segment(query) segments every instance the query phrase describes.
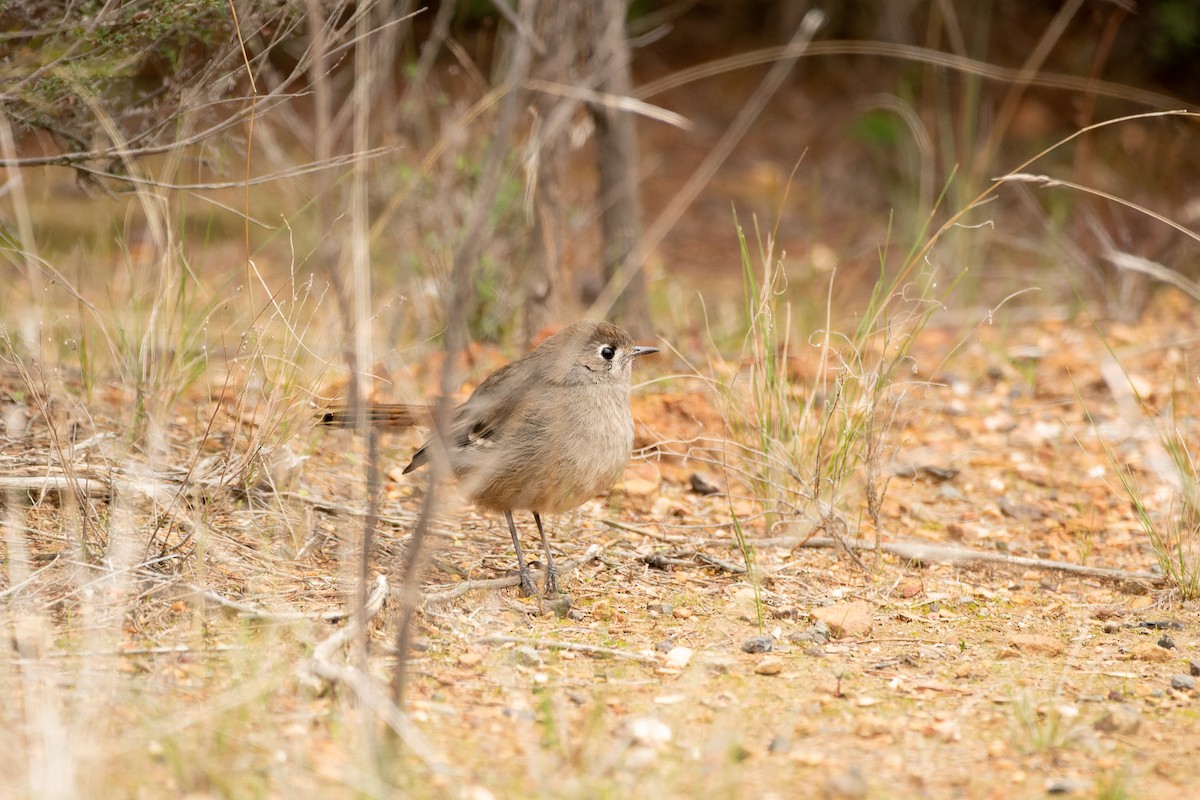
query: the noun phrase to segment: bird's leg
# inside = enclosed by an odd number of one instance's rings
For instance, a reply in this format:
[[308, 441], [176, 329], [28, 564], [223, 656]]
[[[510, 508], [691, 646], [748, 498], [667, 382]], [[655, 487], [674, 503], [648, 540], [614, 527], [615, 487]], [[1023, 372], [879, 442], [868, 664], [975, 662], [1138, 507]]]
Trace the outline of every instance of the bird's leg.
[[535, 511], [533, 515], [536, 524], [540, 535], [546, 559], [546, 580], [545, 587], [547, 595], [555, 595], [559, 593], [557, 581], [557, 571], [539, 513]]
[[536, 592], [529, 571], [524, 559], [522, 549], [513, 519], [511, 511], [506, 509], [505, 515], [512, 538], [517, 559], [521, 591], [524, 596], [533, 596]]

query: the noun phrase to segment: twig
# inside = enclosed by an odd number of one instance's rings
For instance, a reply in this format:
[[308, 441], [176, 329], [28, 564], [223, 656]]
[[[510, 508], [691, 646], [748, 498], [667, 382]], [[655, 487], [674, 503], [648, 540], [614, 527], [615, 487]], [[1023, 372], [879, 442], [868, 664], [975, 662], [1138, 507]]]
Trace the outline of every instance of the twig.
[[[323, 671], [337, 672], [340, 668], [332, 664], [331, 657], [335, 650], [354, 638], [356, 626], [350, 625], [341, 628], [321, 642], [314, 650], [310, 665], [311, 673], [324, 678]], [[363, 625], [375, 616], [381, 609], [390, 589], [386, 576], [381, 575], [376, 578], [375, 585], [363, 609], [364, 613]]]
[[652, 567], [665, 567], [670, 566], [693, 567], [705, 565], [712, 566], [736, 574], [743, 574], [747, 571], [744, 566], [725, 561], [697, 551], [678, 553], [671, 556], [655, 553], [642, 556], [640, 560]]
[[[345, 608], [314, 614], [302, 612], [273, 612], [226, 598], [211, 590], [207, 590], [191, 585], [189, 587], [201, 599], [235, 611], [241, 616], [265, 620], [288, 621], [309, 620], [327, 622], [337, 621], [351, 616], [351, 611]], [[381, 575], [377, 581], [383, 581], [386, 589], [386, 579]]]
[[537, 638], [533, 639], [499, 634], [489, 634], [475, 641], [482, 644], [512, 644], [523, 645], [541, 649], [562, 650], [614, 657], [646, 664], [657, 664], [658, 660], [653, 657], [618, 649], [575, 642], [567, 642]]
[[17, 592], [37, 578], [40, 574], [51, 568], [59, 559], [57, 553], [48, 563], [28, 575], [25, 579], [14, 585], [0, 592], [0, 600]]
[[43, 657], [48, 658], [97, 657], [124, 657], [150, 655], [192, 654], [201, 655], [218, 654], [246, 650], [246, 645], [215, 645], [198, 649], [187, 645], [170, 645], [165, 646], [109, 650], [63, 651], [46, 653]]
[[[445, 759], [438, 755], [430, 743], [402, 710], [391, 701], [381, 686], [366, 673], [354, 667], [333, 663], [334, 652], [355, 638], [357, 625], [346, 625], [316, 646], [311, 659], [304, 663], [303, 676], [319, 687], [324, 682], [339, 683], [350, 689], [364, 706], [378, 713], [412, 753], [416, 755], [435, 774], [452, 777], [454, 772]], [[387, 577], [381, 575], [376, 579], [375, 586], [366, 604], [363, 624], [378, 614], [389, 591]]]
[[696, 538], [687, 536], [667, 534], [654, 531], [632, 525], [615, 520], [605, 519], [603, 523], [612, 528], [644, 536], [668, 543], [674, 544], [691, 543], [695, 543]]
[[78, 478], [74, 480], [67, 475], [44, 475], [40, 476], [0, 476], [0, 490], [10, 489], [43, 492], [68, 492], [74, 490], [89, 497], [108, 497], [112, 492], [111, 486], [101, 480], [90, 478]]
[[[440, 378], [440, 391], [434, 414], [434, 432], [430, 443], [432, 459], [429, 469], [427, 493], [416, 528], [406, 550], [400, 613], [397, 620], [395, 634], [397, 662], [391, 683], [391, 703], [398, 711], [402, 706], [406, 678], [407, 658], [412, 638], [411, 625], [419, 600], [418, 582], [422, 564], [421, 559], [431, 517], [435, 510], [435, 485], [449, 471], [448, 442], [451, 414], [450, 397], [459, 380], [454, 366], [458, 357], [466, 348], [466, 319], [474, 288], [473, 272], [491, 229], [489, 221], [501, 188], [518, 118], [523, 107], [522, 83], [528, 78], [532, 56], [531, 41], [521, 36], [514, 42], [504, 82], [504, 95], [499, 105], [490, 140], [485, 152], [476, 186], [453, 257], [444, 339], [444, 358]], [[519, 21], [528, 27], [532, 23], [535, 4], [529, 0], [522, 0], [519, 5]]]
[[[520, 579], [518, 574], [501, 578], [463, 581], [447, 591], [424, 596], [424, 605], [429, 606], [449, 602], [474, 590], [488, 590], [504, 588], [519, 585]], [[564, 575], [593, 560], [597, 560], [603, 551], [603, 546], [592, 544], [579, 559], [572, 561], [557, 562], [559, 576]]]
[[[940, 562], [958, 564], [998, 564], [1017, 567], [1066, 572], [1077, 575], [1119, 581], [1143, 581], [1159, 585], [1165, 581], [1164, 576], [1149, 572], [1134, 572], [1108, 568], [1094, 567], [1066, 562], [978, 551], [960, 547], [909, 541], [894, 541], [880, 543], [880, 549], [901, 558], [921, 562]], [[754, 546], [786, 545], [813, 548], [847, 547], [855, 550], [874, 549], [874, 543], [839, 542], [830, 537], [813, 537], [803, 541], [781, 537], [776, 539], [760, 540]]]

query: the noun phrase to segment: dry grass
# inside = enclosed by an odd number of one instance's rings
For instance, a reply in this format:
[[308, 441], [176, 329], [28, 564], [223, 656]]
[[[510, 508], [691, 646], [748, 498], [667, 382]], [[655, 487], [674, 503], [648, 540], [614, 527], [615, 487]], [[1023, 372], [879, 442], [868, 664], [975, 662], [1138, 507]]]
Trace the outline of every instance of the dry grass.
[[[315, 429], [313, 407], [348, 390], [347, 352], [368, 368], [364, 388], [394, 400], [423, 399], [442, 371], [430, 337], [446, 319], [440, 307], [486, 142], [474, 126], [495, 100], [472, 84], [441, 110], [438, 133], [417, 152], [380, 156], [351, 131], [348, 161], [293, 117], [259, 123], [246, 162], [279, 180], [230, 190], [179, 189], [194, 167], [180, 154], [150, 161], [138, 193], [85, 200], [54, 170], [10, 173], [0, 319], [0, 477], [24, 479], [2, 487], [0, 624], [11, 647], [0, 663], [0, 795], [16, 797], [281, 796], [622, 796], [1033, 797], [1054, 789], [1099, 797], [1172, 796], [1200, 781], [1193, 758], [1195, 692], [1171, 681], [1199, 658], [1197, 605], [1166, 580], [1070, 577], [1048, 570], [862, 558], [858, 545], [902, 538], [1142, 573], [1181, 547], [1153, 545], [1154, 530], [1194, 532], [1196, 419], [1177, 414], [1167, 448], [1187, 486], [1184, 496], [1147, 492], [1131, 507], [1118, 488], [1126, 478], [1155, 479], [1158, 439], [1141, 423], [1168, 408], [1195, 408], [1196, 307], [1180, 294], [1162, 294], [1143, 325], [1109, 330], [1103, 342], [1046, 316], [1030, 322], [989, 310], [946, 308], [933, 264], [952, 250], [943, 239], [1005, 183], [972, 186], [953, 216], [921, 206], [911, 251], [884, 254], [874, 296], [836, 315], [831, 299], [802, 307], [775, 232], [741, 240], [745, 300], [703, 309], [667, 285], [655, 293], [682, 371], [664, 363], [636, 397], [640, 455], [612, 495], [550, 525], [574, 605], [564, 617], [513, 593], [506, 531], [449, 499], [434, 516], [403, 715], [382, 689], [396, 672], [397, 577], [420, 507], [422, 488], [395, 475], [419, 434], [386, 436], [380, 450], [385, 477], [367, 587], [359, 581], [358, 551], [366, 516], [366, 445], [348, 432]], [[526, 255], [520, 179], [507, 162], [484, 216], [494, 229], [478, 258], [471, 330], [510, 343], [521, 288], [504, 267]], [[814, 615], [847, 600], [867, 603], [871, 629], [829, 636]], [[355, 595], [387, 577], [392, 593], [365, 626], [365, 649], [351, 635]], [[516, 353], [513, 345], [468, 347], [461, 366], [473, 381]], [[1099, 364], [1110, 355], [1145, 389], [1132, 416]], [[337, 171], [295, 176], [299, 150]], [[838, 551], [803, 546], [819, 527], [841, 542]], [[771, 653], [744, 652], [751, 637], [767, 637]], [[313, 89], [327, 100], [340, 91], [336, 82]], [[698, 493], [696, 472], [718, 491]]]

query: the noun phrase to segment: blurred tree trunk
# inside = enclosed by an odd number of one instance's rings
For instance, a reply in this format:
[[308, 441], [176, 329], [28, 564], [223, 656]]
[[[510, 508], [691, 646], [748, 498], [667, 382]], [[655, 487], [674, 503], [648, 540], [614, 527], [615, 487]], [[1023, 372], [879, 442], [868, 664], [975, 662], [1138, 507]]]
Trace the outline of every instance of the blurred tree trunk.
[[[629, 48], [625, 38], [626, 0], [601, 0], [589, 3], [541, 3], [536, 18], [535, 35], [542, 48], [535, 58], [532, 77], [548, 86], [573, 87], [577, 92], [538, 91], [533, 99], [534, 124], [526, 159], [532, 183], [532, 231], [531, 256], [525, 277], [525, 334], [528, 340], [549, 322], [562, 318], [564, 305], [592, 305], [611, 281], [626, 282], [610, 315], [640, 334], [649, 333], [645, 281], [640, 263], [627, 263], [642, 233], [635, 120], [629, 113], [602, 101], [591, 102], [588, 109], [595, 126], [595, 150], [601, 246], [600, 259], [588, 259], [570, 283], [566, 276], [568, 212], [574, 200], [568, 175], [572, 133], [583, 98], [598, 92], [622, 98], [632, 93]], [[564, 296], [564, 288], [573, 284], [578, 290], [578, 298]]]
[[[571, 199], [566, 189], [565, 176], [568, 166], [570, 123], [580, 103], [575, 99], [546, 92], [535, 92], [532, 97], [533, 125], [525, 160], [530, 167], [532, 228], [531, 257], [525, 276], [525, 308], [523, 331], [527, 345], [547, 325], [561, 318], [563, 310], [562, 286], [564, 282], [565, 234], [569, 222], [567, 212]], [[589, 3], [559, 3], [539, 3], [535, 18], [536, 37], [543, 45], [541, 52], [536, 52], [531, 70], [534, 79], [564, 86], [576, 85], [579, 79], [581, 32], [585, 30]]]
[[[601, 211], [601, 228], [603, 255], [603, 282], [625, 282], [612, 316], [620, 320], [638, 336], [652, 332], [646, 295], [644, 256], [634, 253], [642, 233], [642, 209], [639, 193], [639, 159], [634, 118], [631, 112], [603, 102], [591, 105], [596, 125], [596, 153]], [[617, 97], [629, 97], [632, 93], [629, 49], [625, 31], [627, 0], [599, 0], [595, 5], [597, 12], [591, 28], [591, 47], [598, 77], [597, 91]]]

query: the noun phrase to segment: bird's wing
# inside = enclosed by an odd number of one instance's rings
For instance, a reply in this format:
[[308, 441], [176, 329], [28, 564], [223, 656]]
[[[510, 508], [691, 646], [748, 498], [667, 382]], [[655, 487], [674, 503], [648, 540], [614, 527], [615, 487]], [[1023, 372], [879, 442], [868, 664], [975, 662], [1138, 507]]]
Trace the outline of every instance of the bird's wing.
[[[516, 418], [520, 408], [540, 387], [530, 386], [523, 376], [528, 375], [530, 363], [524, 358], [506, 365], [490, 375], [477, 387], [468, 400], [456, 409], [449, 433], [450, 448], [463, 448], [476, 441], [489, 440], [501, 435], [507, 422]], [[407, 473], [427, 463], [430, 456], [431, 438], [415, 453], [403, 472]], [[522, 390], [516, 390], [523, 385]]]

